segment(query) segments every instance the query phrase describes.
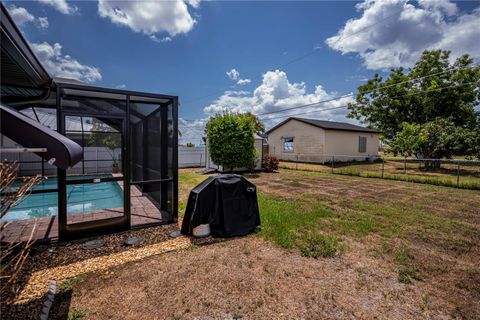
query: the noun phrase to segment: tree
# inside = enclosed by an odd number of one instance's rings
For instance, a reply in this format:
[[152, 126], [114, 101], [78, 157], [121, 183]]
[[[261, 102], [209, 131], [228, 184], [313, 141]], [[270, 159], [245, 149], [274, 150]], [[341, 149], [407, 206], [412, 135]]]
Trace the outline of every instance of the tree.
[[[451, 118], [438, 118], [423, 124], [414, 124], [404, 123], [401, 131], [397, 133], [395, 137], [390, 143], [389, 150], [395, 154], [400, 154], [406, 157], [412, 155], [422, 158], [433, 159], [450, 158], [457, 155], [469, 155], [471, 156], [478, 155], [480, 151], [480, 135], [477, 130], [465, 128], [455, 125]], [[438, 168], [440, 165], [440, 161], [426, 161], [426, 168]]]
[[242, 114], [225, 113], [214, 116], [210, 119], [206, 126], [207, 144], [210, 155], [213, 162], [226, 168], [229, 168], [231, 172], [236, 167], [245, 167], [249, 168], [253, 162], [255, 157], [254, 137], [255, 129], [255, 124], [251, 118]]
[[417, 124], [403, 123], [403, 129], [397, 133], [395, 137], [390, 143], [386, 151], [391, 152], [395, 155], [401, 154], [404, 157], [408, 157], [413, 155], [417, 152], [419, 152], [420, 146], [426, 141], [426, 137], [422, 131], [422, 126]]
[[264, 133], [266, 129], [265, 126], [258, 117], [250, 112], [247, 112], [241, 115], [245, 116], [248, 119], [253, 122], [256, 133]]
[[121, 134], [117, 132], [112, 132], [112, 128], [101, 121], [95, 118], [94, 118], [91, 131], [89, 138], [89, 145], [99, 147], [105, 147], [111, 158], [113, 162], [114, 171], [118, 171], [118, 159], [116, 153], [115, 154], [116, 149], [121, 147]]
[[191, 147], [191, 148], [195, 147], [195, 144], [191, 143], [192, 142], [187, 142], [186, 145], [186, 147]]
[[358, 87], [359, 93], [356, 98], [356, 102], [348, 105], [350, 112], [348, 117], [357, 119], [371, 127], [381, 130], [386, 141], [394, 138], [397, 132], [401, 131], [405, 122], [409, 123], [424, 124], [438, 118], [449, 118], [455, 126], [473, 129], [478, 125], [476, 113], [474, 109], [480, 102], [480, 90], [478, 90], [480, 78], [480, 66], [471, 67], [473, 60], [467, 55], [457, 58], [454, 63], [450, 63], [450, 51], [436, 50], [432, 51], [424, 51], [419, 61], [406, 74], [404, 68], [392, 69], [388, 77], [384, 82], [382, 77], [377, 74], [365, 84]]

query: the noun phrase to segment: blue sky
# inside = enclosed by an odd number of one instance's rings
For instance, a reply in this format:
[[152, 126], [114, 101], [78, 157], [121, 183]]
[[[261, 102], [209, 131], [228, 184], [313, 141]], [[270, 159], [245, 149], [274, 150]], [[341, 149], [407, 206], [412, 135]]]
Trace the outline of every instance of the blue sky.
[[[178, 95], [181, 103], [180, 118], [194, 121], [181, 121], [184, 134], [183, 141], [199, 142], [199, 131], [209, 115], [228, 107], [235, 111], [251, 111], [258, 114], [313, 102], [352, 92], [367, 78], [399, 65], [410, 66], [422, 50], [439, 46], [453, 50], [454, 57], [467, 52], [478, 59], [480, 55], [480, 5], [478, 1], [465, 2], [431, 1], [408, 2], [404, 0], [376, 2], [205, 2], [194, 1], [173, 3], [160, 2], [152, 3], [106, 2], [102, 1], [68, 2], [61, 0], [44, 0], [24, 2], [9, 1], [5, 4], [37, 54], [51, 74], [72, 77], [101, 86]], [[331, 112], [309, 113], [308, 117], [345, 121], [346, 110], [340, 109]], [[269, 127], [289, 113], [277, 113], [274, 120], [265, 119]], [[334, 107], [349, 102], [345, 100], [323, 106]], [[312, 111], [316, 109], [300, 109], [295, 112]], [[304, 57], [286, 66], [285, 64], [300, 57]]]

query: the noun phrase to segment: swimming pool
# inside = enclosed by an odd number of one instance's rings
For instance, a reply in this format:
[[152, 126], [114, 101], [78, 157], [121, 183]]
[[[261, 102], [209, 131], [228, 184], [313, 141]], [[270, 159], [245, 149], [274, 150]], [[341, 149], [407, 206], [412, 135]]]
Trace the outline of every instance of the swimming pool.
[[[111, 182], [106, 182], [86, 184], [67, 185], [67, 214], [74, 214], [97, 211], [102, 209], [123, 208], [123, 190], [116, 181]], [[0, 220], [5, 221], [21, 220], [53, 216], [58, 215], [58, 209], [57, 205], [58, 197], [57, 192], [49, 192], [51, 193], [30, 194], [19, 204], [8, 211], [7, 215]], [[35, 190], [57, 189], [57, 178], [50, 178], [35, 187]], [[103, 175], [99, 176], [89, 176], [84, 178], [99, 178], [112, 177], [108, 175]]]

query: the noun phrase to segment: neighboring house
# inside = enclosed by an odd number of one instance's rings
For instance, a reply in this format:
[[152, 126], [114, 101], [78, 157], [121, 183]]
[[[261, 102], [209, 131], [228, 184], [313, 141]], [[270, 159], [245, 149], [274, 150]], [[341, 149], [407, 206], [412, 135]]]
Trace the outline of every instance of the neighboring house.
[[[264, 139], [260, 136], [256, 134], [254, 134], [254, 140], [255, 138], [254, 144], [257, 154], [258, 155], [255, 160], [255, 170], [259, 170], [262, 168], [263, 150], [263, 145]], [[224, 170], [221, 166], [214, 163], [211, 158], [207, 146], [205, 149], [206, 167], [208, 169], [216, 169], [221, 172], [224, 172]], [[234, 171], [245, 171], [250, 170], [250, 168], [234, 168]], [[225, 169], [226, 172], [229, 169]]]
[[327, 162], [332, 161], [333, 156], [335, 161], [363, 160], [377, 156], [379, 145], [379, 131], [347, 123], [290, 117], [267, 131], [269, 148], [269, 153], [282, 160], [313, 162]]

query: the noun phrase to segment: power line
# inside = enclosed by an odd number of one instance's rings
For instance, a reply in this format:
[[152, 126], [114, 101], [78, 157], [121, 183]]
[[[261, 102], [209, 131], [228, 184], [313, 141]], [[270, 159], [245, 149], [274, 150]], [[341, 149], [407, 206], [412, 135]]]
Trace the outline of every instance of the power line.
[[[386, 17], [370, 25], [364, 27], [346, 36], [342, 36], [332, 43], [333, 44], [337, 44], [340, 40], [344, 40], [364, 31], [381, 23], [395, 16], [403, 11], [403, 7], [402, 9], [395, 12], [393, 14]], [[293, 59], [286, 63], [279, 66], [277, 69], [280, 68], [285, 67], [296, 62], [304, 59], [305, 58], [318, 51], [321, 48], [315, 48], [306, 54], [298, 58]]]
[[[338, 106], [329, 108], [317, 109], [299, 113], [289, 114], [281, 116], [264, 118], [261, 120], [270, 120], [288, 117], [292, 116], [301, 115], [312, 113], [327, 111], [345, 108], [349, 105], [341, 105], [343, 106]], [[466, 83], [455, 85], [444, 87], [435, 88], [426, 90], [422, 90], [414, 93], [410, 93], [402, 95], [391, 97], [393, 99], [425, 93], [447, 89], [456, 87], [460, 87], [472, 84], [474, 84], [477, 82], [469, 82], [467, 83]], [[311, 104], [300, 106], [298, 107], [305, 107], [314, 105], [319, 103], [313, 103], [315, 104]], [[361, 104], [353, 104], [357, 106], [361, 106]], [[285, 109], [281, 111], [287, 111], [289, 110]]]
[[416, 78], [403, 81], [388, 85], [372, 89], [372, 90], [362, 92], [346, 94], [341, 96], [324, 100], [319, 101], [312, 103], [307, 104], [273, 111], [261, 113], [255, 115], [259, 116], [276, 113], [297, 109], [325, 103], [353, 96], [360, 94], [364, 94], [373, 92], [378, 90], [382, 90], [391, 87], [401, 84], [415, 81], [427, 78], [455, 70], [460, 69], [469, 69], [476, 65], [480, 63], [475, 63], [469, 67], [465, 66], [461, 67], [453, 67], [447, 70], [440, 72]]
[[[478, 82], [470, 82], [466, 83], [455, 85], [444, 87], [435, 88], [426, 90], [422, 90], [418, 92], [401, 95], [397, 96], [391, 97], [391, 99], [401, 98], [402, 97], [415, 95], [425, 93], [447, 89], [451, 88], [464, 86], [472, 84], [476, 84]], [[306, 114], [326, 111], [345, 108], [349, 106], [347, 105], [341, 105], [343, 106], [339, 106], [330, 108], [318, 109], [304, 112], [300, 113], [291, 114], [275, 117], [264, 118], [263, 120], [271, 120], [281, 118], [289, 117], [293, 116]], [[361, 106], [363, 104], [352, 104], [357, 106]]]
[[[397, 11], [392, 14], [372, 24], [358, 30], [346, 36], [342, 36], [332, 43], [334, 44], [342, 40], [346, 39], [364, 31], [381, 23], [389, 19], [403, 11], [403, 7], [402, 9]], [[303, 55], [299, 57], [293, 59], [273, 69], [279, 69], [285, 67], [294, 63], [302, 60], [317, 52], [321, 48], [314, 48], [314, 49]], [[209, 97], [216, 95], [221, 92], [223, 92], [226, 90], [231, 89], [231, 87], [220, 89], [212, 93], [185, 101], [183, 102], [186, 103], [202, 100]], [[260, 75], [255, 77], [246, 77], [248, 78], [257, 80], [262, 78]], [[419, 24], [423, 21], [421, 21], [417, 24]]]
[[311, 113], [327, 111], [331, 110], [340, 109], [347, 107], [347, 105], [343, 105], [341, 106], [340, 106], [328, 108], [313, 110], [299, 113], [291, 114], [281, 116], [266, 118], [262, 120], [270, 120], [288, 117], [306, 114]]
[[[260, 117], [265, 115], [283, 112], [312, 106], [334, 101], [349, 97], [354, 96], [358, 94], [362, 94], [371, 93], [375, 91], [381, 90], [401, 84], [415, 81], [446, 73], [452, 71], [460, 69], [470, 69], [480, 64], [480, 63], [474, 63], [469, 66], [465, 66], [453, 67], [443, 71], [411, 79], [406, 80], [372, 89], [372, 90], [362, 92], [346, 94], [338, 97], [332, 98], [298, 106], [257, 114], [255, 115]], [[347, 106], [342, 106], [338, 107], [335, 107], [324, 109], [315, 110], [311, 111], [293, 114], [294, 115], [298, 115], [316, 112], [338, 109], [346, 107]], [[181, 120], [192, 122], [203, 120], [201, 119], [183, 119]], [[278, 117], [274, 117], [266, 118], [266, 120], [281, 118], [286, 116], [280, 116]], [[421, 92], [410, 94], [406, 94], [408, 95], [412, 95], [420, 93], [428, 92], [430, 91], [419, 91]], [[437, 88], [431, 91], [450, 88], [449, 86], [444, 88]], [[401, 95], [403, 96], [392, 97], [395, 98], [401, 97], [406, 95]], [[187, 124], [179, 123], [179, 125], [185, 125]]]

